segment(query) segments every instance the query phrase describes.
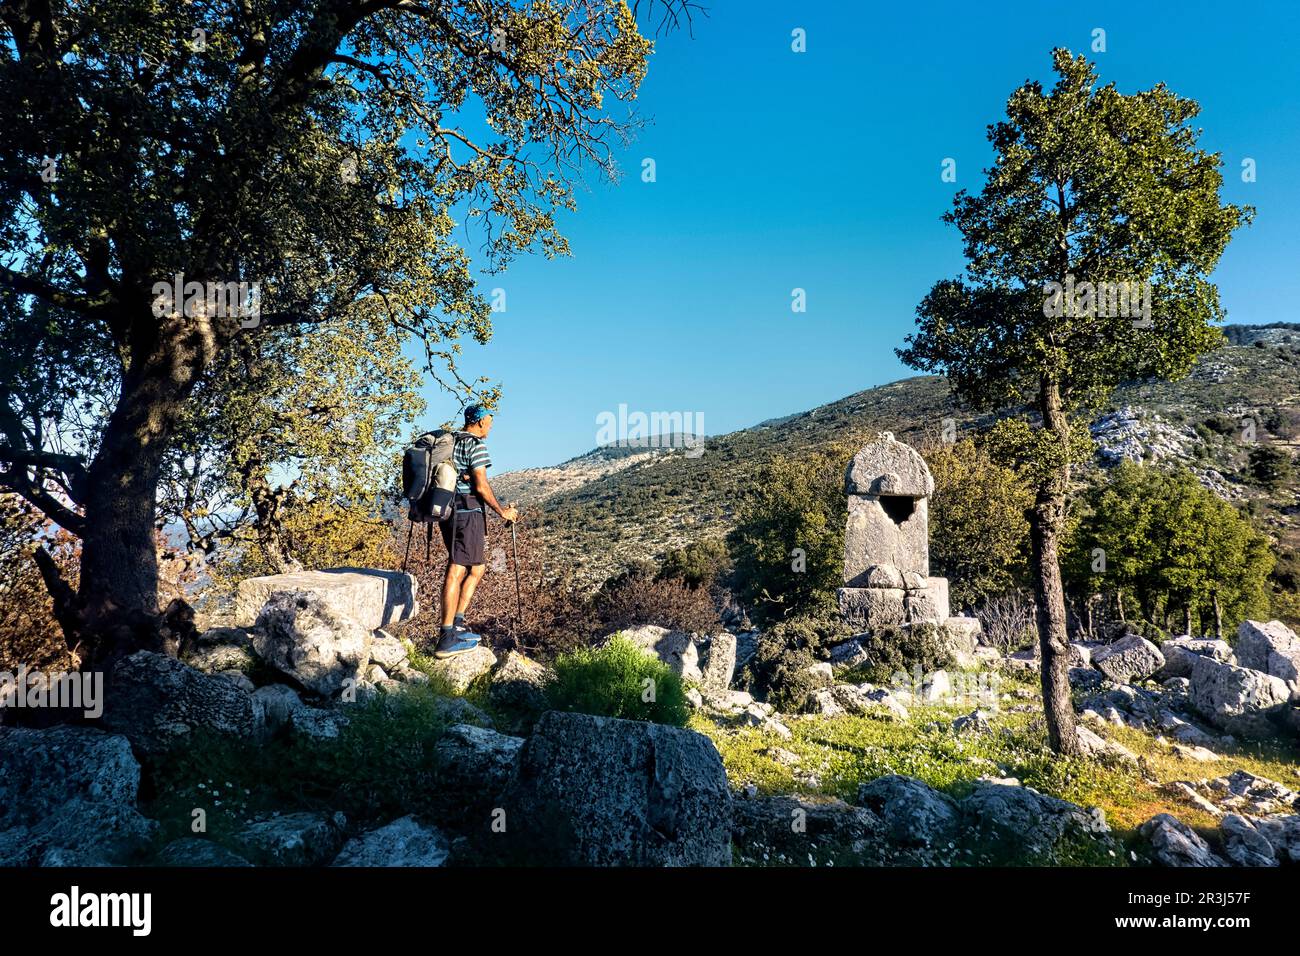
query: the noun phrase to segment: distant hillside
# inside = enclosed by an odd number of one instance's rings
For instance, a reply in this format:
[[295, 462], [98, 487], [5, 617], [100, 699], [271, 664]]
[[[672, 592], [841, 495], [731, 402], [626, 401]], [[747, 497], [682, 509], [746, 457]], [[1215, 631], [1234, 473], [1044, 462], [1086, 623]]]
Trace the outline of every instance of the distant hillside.
[[[869, 389], [817, 408], [705, 440], [703, 453], [690, 458], [684, 449], [601, 448], [556, 466], [503, 474], [492, 481], [500, 497], [535, 507], [542, 537], [556, 565], [573, 564], [582, 579], [595, 584], [637, 559], [658, 557], [693, 540], [725, 534], [732, 525], [735, 508], [762, 465], [776, 455], [796, 455], [844, 438], [858, 440], [885, 429], [912, 443], [939, 436], [946, 418], [955, 419], [959, 432], [989, 425], [956, 407], [942, 377], [920, 376]], [[1125, 458], [1179, 464], [1193, 470], [1209, 488], [1232, 500], [1249, 500], [1260, 521], [1288, 547], [1300, 547], [1300, 521], [1293, 488], [1270, 498], [1246, 479], [1248, 444], [1242, 440], [1249, 418], [1257, 440], [1296, 447], [1300, 434], [1300, 325], [1278, 323], [1270, 326], [1229, 326], [1225, 331], [1228, 344], [1205, 358], [1187, 379], [1176, 383], [1135, 384], [1121, 389], [1092, 425], [1101, 467]]]

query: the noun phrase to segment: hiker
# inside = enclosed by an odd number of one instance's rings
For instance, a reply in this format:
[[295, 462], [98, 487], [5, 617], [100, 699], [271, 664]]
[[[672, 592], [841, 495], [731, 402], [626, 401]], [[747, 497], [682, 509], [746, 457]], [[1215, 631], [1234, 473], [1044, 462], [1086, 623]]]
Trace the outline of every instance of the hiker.
[[435, 657], [443, 658], [473, 650], [482, 638], [465, 628], [464, 617], [485, 569], [484, 556], [486, 540], [486, 509], [490, 508], [511, 524], [519, 517], [515, 506], [503, 508], [498, 502], [486, 478], [486, 470], [492, 465], [485, 442], [493, 423], [493, 417], [482, 405], [474, 404], [465, 409], [463, 430], [457, 433], [451, 462], [456, 472], [455, 518], [441, 522], [441, 532], [448, 551], [448, 561], [442, 593], [441, 629]]

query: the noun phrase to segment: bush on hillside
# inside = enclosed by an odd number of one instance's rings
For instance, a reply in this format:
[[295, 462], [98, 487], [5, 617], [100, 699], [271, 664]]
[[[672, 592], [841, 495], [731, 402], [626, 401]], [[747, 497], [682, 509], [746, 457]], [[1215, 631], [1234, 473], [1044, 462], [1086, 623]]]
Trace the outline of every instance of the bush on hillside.
[[715, 601], [708, 588], [690, 586], [682, 578], [660, 576], [651, 564], [639, 565], [609, 580], [596, 595], [593, 602], [593, 611], [602, 632], [652, 625], [694, 633], [715, 633], [721, 626]]

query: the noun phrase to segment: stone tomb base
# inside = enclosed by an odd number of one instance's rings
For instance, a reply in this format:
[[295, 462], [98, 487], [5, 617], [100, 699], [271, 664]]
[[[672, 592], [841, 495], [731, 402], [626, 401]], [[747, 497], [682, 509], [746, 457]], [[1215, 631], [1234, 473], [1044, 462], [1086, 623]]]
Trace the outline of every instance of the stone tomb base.
[[836, 590], [842, 619], [850, 625], [864, 630], [913, 623], [945, 623], [950, 615], [948, 582], [946, 578], [928, 577], [925, 587], [912, 589], [867, 587], [846, 587]]

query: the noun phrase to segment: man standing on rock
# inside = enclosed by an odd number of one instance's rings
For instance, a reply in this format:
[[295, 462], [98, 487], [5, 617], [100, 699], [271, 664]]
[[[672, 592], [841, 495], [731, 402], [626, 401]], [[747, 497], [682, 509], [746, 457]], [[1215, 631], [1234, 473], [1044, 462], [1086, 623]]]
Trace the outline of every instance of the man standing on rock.
[[464, 430], [457, 434], [452, 460], [457, 476], [454, 518], [440, 523], [449, 558], [443, 585], [441, 631], [434, 657], [443, 658], [473, 650], [482, 638], [465, 628], [464, 617], [485, 569], [486, 509], [491, 508], [507, 522], [516, 521], [518, 514], [514, 505], [504, 508], [498, 502], [487, 480], [486, 471], [492, 464], [485, 442], [493, 423], [493, 417], [482, 405], [472, 404], [464, 412]]

